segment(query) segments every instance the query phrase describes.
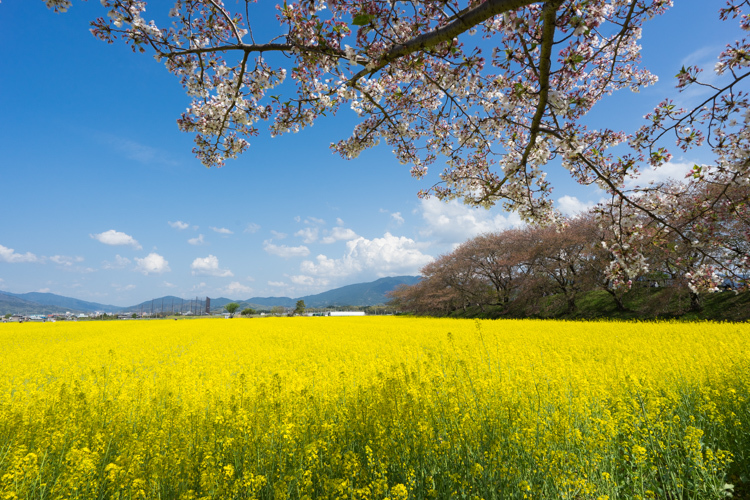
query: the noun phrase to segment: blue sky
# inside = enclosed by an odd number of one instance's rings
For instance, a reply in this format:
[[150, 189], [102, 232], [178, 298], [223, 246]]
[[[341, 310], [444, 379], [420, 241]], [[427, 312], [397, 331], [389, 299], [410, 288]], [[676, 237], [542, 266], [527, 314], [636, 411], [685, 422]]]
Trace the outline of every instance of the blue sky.
[[[301, 296], [384, 276], [416, 274], [423, 265], [474, 235], [515, 225], [518, 218], [495, 208], [490, 211], [417, 198], [416, 193], [435, 182], [435, 173], [420, 181], [410, 178], [408, 166], [399, 165], [386, 145], [364, 153], [357, 160], [345, 161], [330, 152], [329, 143], [347, 137], [354, 122], [353, 113], [341, 113], [297, 134], [272, 138], [266, 133], [252, 139], [249, 152], [220, 169], [206, 169], [192, 156], [193, 136], [177, 131], [176, 120], [189, 103], [177, 80], [149, 56], [133, 54], [125, 45], [99, 43], [89, 32], [89, 20], [106, 14], [98, 2], [75, 2], [67, 14], [53, 14], [41, 0], [4, 0], [0, 5], [0, 202], [4, 212], [0, 222], [0, 290], [18, 293], [41, 291], [122, 306], [165, 295], [246, 298], [257, 296]], [[683, 64], [701, 63], [708, 72], [727, 39], [728, 24], [718, 22], [717, 11], [724, 1], [678, 0], [670, 13], [646, 24], [642, 41], [644, 64], [661, 78], [659, 84], [636, 95], [626, 90], [600, 104], [589, 116], [590, 124], [633, 131], [659, 100], [674, 94], [674, 76]], [[597, 190], [576, 185], [554, 169], [550, 174], [558, 206], [568, 212], [600, 200]], [[700, 159], [695, 152], [680, 157], [676, 152], [672, 173]], [[153, 2], [148, 15], [169, 2]]]

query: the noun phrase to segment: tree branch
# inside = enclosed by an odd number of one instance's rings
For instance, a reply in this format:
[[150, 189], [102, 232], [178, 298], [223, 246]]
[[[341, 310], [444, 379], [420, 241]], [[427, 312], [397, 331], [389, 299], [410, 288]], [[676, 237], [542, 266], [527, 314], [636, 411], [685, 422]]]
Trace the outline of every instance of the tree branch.
[[409, 54], [427, 49], [450, 40], [499, 14], [537, 3], [541, 4], [542, 0], [488, 0], [473, 7], [468, 7], [456, 14], [455, 19], [443, 26], [434, 30], [417, 36], [403, 44], [396, 45], [383, 55], [377, 63], [358, 72], [349, 82], [354, 83], [365, 75], [381, 69], [393, 61]]

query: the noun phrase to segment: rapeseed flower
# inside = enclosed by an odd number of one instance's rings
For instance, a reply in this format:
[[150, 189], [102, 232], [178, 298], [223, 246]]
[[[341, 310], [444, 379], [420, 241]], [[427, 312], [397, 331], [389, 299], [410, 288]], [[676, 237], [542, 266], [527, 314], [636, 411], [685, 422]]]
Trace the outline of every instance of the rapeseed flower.
[[743, 471], [750, 470], [750, 348], [750, 326], [744, 324], [491, 321], [368, 317], [364, 318], [291, 318], [228, 321], [218, 320], [5, 324], [0, 331], [0, 498], [268, 498], [311, 499], [532, 498], [537, 499], [724, 498]]

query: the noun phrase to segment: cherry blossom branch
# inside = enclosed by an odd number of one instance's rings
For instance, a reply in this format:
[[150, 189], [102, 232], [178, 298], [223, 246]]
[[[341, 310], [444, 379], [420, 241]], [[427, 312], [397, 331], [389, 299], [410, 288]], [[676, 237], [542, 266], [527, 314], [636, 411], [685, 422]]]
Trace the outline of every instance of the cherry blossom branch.
[[232, 30], [237, 41], [240, 45], [242, 42], [242, 37], [239, 32], [238, 29], [233, 20], [226, 10], [218, 3], [214, 0], [208, 0], [214, 7], [215, 9], [219, 11], [226, 20], [231, 29]]
[[445, 25], [426, 33], [421, 34], [404, 43], [393, 47], [376, 62], [372, 62], [365, 68], [352, 77], [351, 82], [355, 82], [366, 75], [371, 74], [383, 68], [391, 62], [409, 54], [429, 49], [442, 43], [447, 42], [491, 18], [503, 13], [536, 3], [543, 3], [543, 0], [488, 0], [473, 7], [468, 7], [458, 13], [452, 21]]

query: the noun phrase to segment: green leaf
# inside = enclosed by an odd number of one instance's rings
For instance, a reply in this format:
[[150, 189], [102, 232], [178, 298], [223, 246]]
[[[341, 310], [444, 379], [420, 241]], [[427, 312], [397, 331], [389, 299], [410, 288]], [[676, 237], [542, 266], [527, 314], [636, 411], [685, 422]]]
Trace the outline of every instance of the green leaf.
[[353, 19], [352, 24], [358, 26], [364, 26], [369, 24], [376, 16], [372, 14], [357, 14]]

